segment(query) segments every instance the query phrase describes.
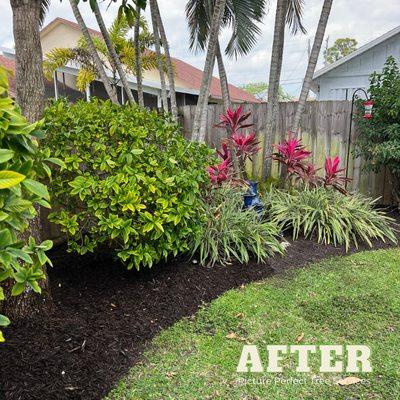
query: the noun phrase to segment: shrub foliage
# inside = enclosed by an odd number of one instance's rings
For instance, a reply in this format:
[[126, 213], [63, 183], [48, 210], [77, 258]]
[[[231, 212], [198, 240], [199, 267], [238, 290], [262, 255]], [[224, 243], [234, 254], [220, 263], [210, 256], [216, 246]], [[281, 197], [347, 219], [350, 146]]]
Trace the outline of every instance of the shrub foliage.
[[365, 161], [365, 167], [378, 172], [382, 167], [386, 166], [391, 173], [392, 179], [393, 201], [400, 206], [400, 90], [400, 71], [398, 65], [393, 57], [389, 57], [383, 69], [382, 73], [375, 73], [371, 75], [369, 93], [374, 102], [373, 114], [372, 118], [368, 119], [363, 118], [363, 102], [360, 102], [360, 112], [355, 117], [358, 128], [358, 133], [356, 145], [356, 155], [362, 156]]
[[[46, 172], [50, 177], [50, 169], [46, 162], [58, 162], [58, 160], [46, 158], [46, 152], [39, 153], [37, 139], [42, 137], [41, 122], [29, 125], [14, 102], [8, 95], [8, 83], [6, 71], [0, 68], [0, 282], [8, 281], [12, 282], [11, 295], [16, 296], [22, 293], [26, 287], [35, 292], [41, 292], [38, 281], [45, 278], [43, 270], [44, 265], [51, 262], [44, 253], [52, 247], [52, 242], [48, 240], [41, 243], [36, 243], [34, 237], [27, 238], [27, 234], [23, 235], [29, 225], [29, 221], [37, 216], [36, 206], [40, 205], [49, 208], [49, 194], [46, 186], [36, 180]], [[8, 325], [10, 321], [4, 316], [0, 314], [0, 327]], [[5, 300], [5, 294], [2, 287], [0, 287], [0, 302]], [[5, 341], [0, 330], [0, 342]]]
[[339, 245], [345, 245], [347, 251], [352, 242], [357, 248], [359, 241], [363, 241], [372, 246], [371, 239], [389, 240], [396, 243], [396, 237], [391, 226], [394, 221], [382, 211], [375, 208], [375, 201], [366, 198], [358, 194], [351, 196], [346, 196], [339, 192], [319, 187], [314, 189], [294, 190], [290, 192], [273, 189], [269, 195], [270, 219], [282, 229], [292, 231], [293, 239], [297, 239], [301, 233], [307, 238], [315, 237], [319, 243]]
[[209, 193], [202, 206], [201, 235], [197, 236], [191, 244], [193, 254], [198, 253], [201, 264], [211, 266], [216, 263], [224, 265], [236, 260], [242, 263], [247, 263], [252, 255], [260, 262], [264, 262], [267, 258], [275, 253], [284, 253], [279, 240], [279, 230], [275, 224], [261, 219], [255, 210], [251, 209], [243, 210], [243, 188], [226, 183], [221, 186], [211, 188]]
[[46, 110], [46, 126], [48, 133], [47, 147], [66, 164], [56, 174], [50, 186], [57, 211], [51, 215], [52, 221], [58, 223], [69, 236], [69, 248], [83, 254], [94, 249], [101, 244], [110, 244], [117, 252], [118, 256], [129, 268], [152, 265], [171, 254], [188, 251], [187, 239], [198, 233], [199, 229], [195, 222], [200, 203], [201, 185], [208, 180], [206, 166], [211, 160], [210, 152], [206, 146], [186, 141], [180, 134], [177, 125], [165, 117], [135, 106], [118, 107], [107, 101], [94, 100], [90, 103], [82, 102], [70, 105], [62, 101], [54, 104]]

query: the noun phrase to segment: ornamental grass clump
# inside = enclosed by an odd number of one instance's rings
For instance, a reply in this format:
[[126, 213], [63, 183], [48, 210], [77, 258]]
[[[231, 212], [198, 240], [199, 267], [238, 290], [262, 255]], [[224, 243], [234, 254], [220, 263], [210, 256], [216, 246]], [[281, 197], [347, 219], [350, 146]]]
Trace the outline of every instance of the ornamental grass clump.
[[191, 246], [194, 254], [198, 254], [200, 264], [211, 266], [215, 264], [225, 265], [235, 261], [245, 264], [253, 257], [259, 262], [265, 262], [267, 258], [276, 253], [282, 254], [284, 250], [280, 242], [279, 231], [278, 227], [273, 223], [260, 218], [256, 211], [252, 209], [243, 210], [243, 197], [244, 189], [239, 186], [234, 186], [227, 183], [211, 188], [202, 205], [202, 218], [199, 224], [201, 228], [201, 234], [192, 241]]
[[360, 242], [365, 242], [372, 247], [372, 239], [388, 240], [397, 244], [397, 239], [393, 229], [395, 220], [389, 217], [381, 210], [376, 208], [376, 201], [366, 198], [359, 194], [348, 196], [331, 188], [317, 187], [319, 188], [306, 188], [302, 190], [295, 189], [288, 191], [272, 189], [268, 197], [268, 204], [271, 221], [281, 229], [292, 233], [293, 239], [297, 239], [301, 234], [306, 238], [314, 238], [320, 243], [338, 245], [344, 245], [347, 251], [352, 243], [356, 248]]
[[129, 268], [150, 267], [161, 260], [190, 250], [188, 244], [189, 239], [198, 234], [200, 229], [197, 223], [201, 202], [202, 186], [209, 182], [206, 167], [212, 159], [210, 150], [204, 145], [186, 141], [181, 134], [177, 125], [168, 118], [136, 106], [121, 107], [95, 99], [88, 103], [83, 101], [70, 105], [63, 101], [54, 104], [47, 109], [45, 117], [45, 127], [48, 133], [47, 145], [55, 157], [62, 158], [66, 165], [56, 172], [49, 186], [54, 200], [56, 211], [51, 214], [51, 220], [59, 224], [69, 239], [69, 248], [82, 254], [94, 251], [100, 244], [109, 245]]

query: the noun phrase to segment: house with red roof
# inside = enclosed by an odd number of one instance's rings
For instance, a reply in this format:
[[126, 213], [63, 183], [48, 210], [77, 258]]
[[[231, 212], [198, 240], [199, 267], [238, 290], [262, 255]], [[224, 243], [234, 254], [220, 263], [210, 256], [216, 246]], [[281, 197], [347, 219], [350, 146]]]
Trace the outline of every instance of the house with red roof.
[[[88, 98], [93, 97], [108, 98], [101, 82], [95, 81], [87, 89], [85, 93], [79, 92], [76, 87], [76, 77], [79, 71], [79, 65], [69, 64], [55, 71], [53, 82], [46, 82], [46, 96], [51, 97], [66, 97], [73, 101], [80, 98]], [[49, 51], [55, 48], [69, 48], [76, 47], [81, 36], [80, 28], [77, 23], [61, 18], [56, 18], [41, 30], [41, 41], [44, 58]], [[172, 58], [175, 72], [175, 84], [177, 96], [178, 106], [197, 104], [197, 99], [200, 89], [203, 74], [201, 70], [177, 58]], [[161, 106], [161, 87], [158, 69], [153, 70], [143, 71], [143, 86], [146, 105], [150, 107]], [[241, 103], [248, 102], [259, 102], [253, 95], [233, 85], [229, 85], [230, 96], [233, 102]], [[222, 97], [219, 78], [213, 77], [210, 90], [209, 103], [222, 103]], [[10, 49], [2, 49], [3, 55], [0, 55], [0, 65], [14, 71], [14, 51]], [[128, 81], [134, 95], [136, 95], [136, 77], [129, 74]], [[124, 101], [124, 95], [122, 87], [118, 87], [119, 100]], [[93, 29], [88, 29], [93, 36], [101, 37], [101, 33]], [[15, 91], [13, 79], [11, 85], [11, 92]]]

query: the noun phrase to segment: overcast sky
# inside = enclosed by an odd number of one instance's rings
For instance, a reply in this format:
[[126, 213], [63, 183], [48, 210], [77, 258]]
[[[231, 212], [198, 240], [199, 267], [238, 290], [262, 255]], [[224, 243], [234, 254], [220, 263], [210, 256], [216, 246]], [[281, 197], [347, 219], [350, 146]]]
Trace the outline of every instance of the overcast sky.
[[[326, 34], [329, 38], [330, 46], [337, 38], [348, 37], [355, 38], [362, 45], [395, 27], [400, 23], [400, 0], [334, 0]], [[305, 0], [304, 24], [309, 32], [305, 35], [292, 36], [288, 31], [286, 36], [282, 75], [282, 83], [285, 89], [292, 94], [297, 94], [307, 64], [307, 47], [308, 39], [312, 42], [322, 5], [323, 0]], [[257, 45], [250, 54], [238, 60], [226, 59], [226, 68], [230, 82], [238, 85], [250, 82], [267, 81], [269, 68], [276, 1], [272, 0], [269, 6], [269, 10], [262, 26], [262, 34]], [[199, 68], [203, 69], [205, 54], [192, 54], [188, 48], [188, 33], [185, 18], [185, 5], [188, 0], [158, 0], [171, 48], [171, 54]], [[13, 47], [12, 24], [12, 13], [8, 0], [0, 0], [0, 46]], [[68, 1], [52, 0], [50, 11], [46, 19], [46, 24], [58, 16], [74, 20]], [[87, 4], [83, 2], [81, 9], [88, 27], [97, 28], [95, 20]], [[111, 23], [115, 16], [117, 7], [113, 5], [108, 9], [103, 5], [104, 15], [107, 23]], [[223, 31], [221, 42], [225, 43], [229, 35], [229, 31]], [[321, 59], [319, 67], [323, 66]]]

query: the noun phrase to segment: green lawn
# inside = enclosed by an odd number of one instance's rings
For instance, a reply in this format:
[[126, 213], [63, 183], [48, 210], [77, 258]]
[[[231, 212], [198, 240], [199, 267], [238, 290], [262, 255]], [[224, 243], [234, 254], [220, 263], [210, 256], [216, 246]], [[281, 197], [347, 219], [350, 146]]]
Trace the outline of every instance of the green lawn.
[[[121, 400], [133, 399], [192, 400], [219, 399], [223, 400], [246, 399], [278, 400], [319, 399], [378, 399], [391, 400], [400, 399], [400, 249], [361, 253], [346, 257], [328, 260], [306, 268], [249, 285], [243, 289], [231, 290], [199, 311], [195, 317], [183, 320], [161, 333], [153, 342], [146, 353], [142, 363], [136, 365], [109, 395], [108, 399]], [[319, 373], [318, 353], [310, 356], [312, 373], [298, 373], [294, 372], [296, 356], [285, 356], [281, 363], [284, 368], [284, 373], [237, 373], [236, 369], [244, 343], [257, 345], [265, 368], [267, 363], [266, 344], [294, 344], [304, 334], [301, 344], [361, 344], [370, 346], [373, 373]], [[343, 387], [335, 383], [342, 378], [353, 374], [363, 380], [360, 384]], [[259, 378], [259, 385], [251, 382], [245, 385], [240, 383], [239, 378]], [[300, 383], [283, 383], [278, 379], [300, 378]]]

